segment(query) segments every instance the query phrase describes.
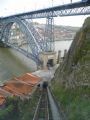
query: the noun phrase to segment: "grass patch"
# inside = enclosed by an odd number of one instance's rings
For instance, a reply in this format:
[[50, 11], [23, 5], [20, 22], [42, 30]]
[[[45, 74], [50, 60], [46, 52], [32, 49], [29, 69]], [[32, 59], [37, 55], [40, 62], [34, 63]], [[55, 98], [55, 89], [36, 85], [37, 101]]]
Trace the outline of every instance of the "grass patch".
[[19, 112], [20, 110], [19, 119], [17, 120], [32, 120], [34, 115], [35, 110], [39, 99], [39, 91], [37, 90], [35, 94], [32, 96], [31, 100], [26, 100], [22, 102], [19, 102]]
[[60, 86], [60, 84], [55, 83], [51, 86], [53, 86], [52, 89], [53, 93], [55, 96], [59, 104], [60, 102], [61, 106], [65, 113], [67, 118], [67, 120], [90, 120], [90, 88], [86, 87], [79, 87], [72, 89], [67, 88], [66, 90], [63, 86]]
[[39, 96], [40, 94], [38, 89], [32, 96], [30, 99], [20, 100], [19, 98], [15, 97], [11, 97], [7, 98], [7, 100], [5, 101], [7, 101], [4, 109], [0, 109], [0, 120], [32, 120], [34, 115], [37, 104], [39, 99]]

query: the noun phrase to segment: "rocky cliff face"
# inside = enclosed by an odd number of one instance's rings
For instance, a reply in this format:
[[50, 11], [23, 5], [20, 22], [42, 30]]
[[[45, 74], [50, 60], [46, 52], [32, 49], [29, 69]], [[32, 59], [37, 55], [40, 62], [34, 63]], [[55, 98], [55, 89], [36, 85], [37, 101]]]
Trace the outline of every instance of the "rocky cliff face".
[[90, 86], [90, 17], [88, 17], [85, 21], [82, 28], [77, 33], [72, 44], [70, 49], [63, 63], [61, 64], [63, 65], [60, 65], [55, 74], [55, 79], [59, 81], [67, 87], [72, 87], [84, 85], [85, 86]]

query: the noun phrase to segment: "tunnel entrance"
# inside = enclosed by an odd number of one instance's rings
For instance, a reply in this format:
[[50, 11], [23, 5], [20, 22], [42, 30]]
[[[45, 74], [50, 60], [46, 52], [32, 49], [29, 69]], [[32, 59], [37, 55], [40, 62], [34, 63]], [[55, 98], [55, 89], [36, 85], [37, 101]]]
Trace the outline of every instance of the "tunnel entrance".
[[47, 63], [47, 66], [53, 67], [54, 66], [54, 62], [53, 59], [49, 59]]

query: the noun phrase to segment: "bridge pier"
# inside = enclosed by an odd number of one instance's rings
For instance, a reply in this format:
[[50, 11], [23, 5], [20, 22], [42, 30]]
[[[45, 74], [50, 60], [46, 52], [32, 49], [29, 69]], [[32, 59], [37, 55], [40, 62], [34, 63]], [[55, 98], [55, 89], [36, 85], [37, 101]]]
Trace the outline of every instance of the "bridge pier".
[[54, 18], [52, 17], [47, 17], [46, 20], [45, 33], [44, 40], [46, 43], [45, 42], [46, 46], [45, 51], [48, 51], [46, 52], [50, 51], [54, 51], [54, 46], [55, 48], [54, 43]]
[[43, 64], [42, 65], [43, 69], [49, 69], [49, 67], [54, 67], [52, 66], [56, 65], [56, 52], [44, 52], [40, 53], [39, 57]]

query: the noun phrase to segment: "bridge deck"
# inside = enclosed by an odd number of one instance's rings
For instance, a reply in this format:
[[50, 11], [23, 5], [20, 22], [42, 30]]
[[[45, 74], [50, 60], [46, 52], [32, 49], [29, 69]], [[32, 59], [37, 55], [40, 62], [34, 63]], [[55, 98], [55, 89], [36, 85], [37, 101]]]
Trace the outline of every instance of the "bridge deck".
[[[50, 12], [59, 11], [57, 10], [61, 11], [59, 10], [70, 9], [79, 8], [85, 6], [90, 6], [90, 1], [88, 0], [84, 1], [86, 2], [82, 1], [84, 2], [78, 2], [67, 4], [56, 6], [43, 9], [33, 11], [24, 13], [16, 14], [17, 15], [12, 15], [5, 17], [0, 18], [2, 20], [9, 18], [18, 17], [24, 17], [24, 18], [28, 16], [29, 16], [29, 18], [41, 18], [44, 16], [37, 16], [35, 17], [35, 15], [45, 13], [45, 14]], [[45, 17], [46, 17], [46, 16], [45, 15]]]

